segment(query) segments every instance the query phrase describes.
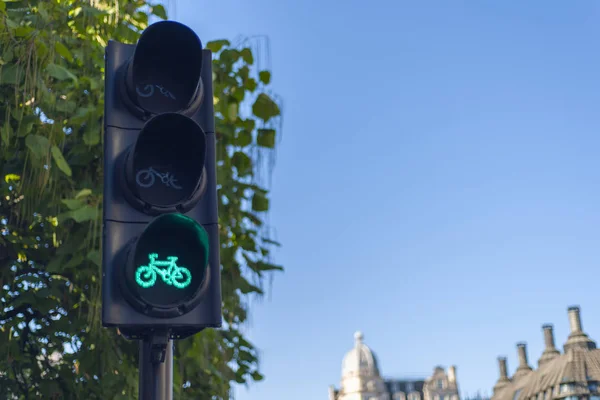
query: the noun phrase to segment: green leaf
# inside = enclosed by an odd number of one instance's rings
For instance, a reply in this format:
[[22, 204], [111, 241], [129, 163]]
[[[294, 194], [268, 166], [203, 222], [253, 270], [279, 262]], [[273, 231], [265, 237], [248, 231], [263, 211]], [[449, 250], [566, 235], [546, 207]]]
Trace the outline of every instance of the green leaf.
[[231, 68], [231, 67], [234, 63], [238, 61], [241, 56], [240, 52], [236, 49], [232, 49], [231, 48], [223, 50], [220, 54], [220, 60], [224, 63]]
[[66, 262], [63, 266], [64, 269], [68, 269], [76, 267], [79, 267], [82, 263], [84, 259], [83, 255], [77, 254], [71, 257], [68, 262]]
[[58, 272], [62, 270], [63, 260], [63, 258], [59, 256], [56, 256], [52, 258], [52, 259], [46, 266], [45, 270], [49, 273], [53, 273]]
[[93, 92], [94, 91], [102, 87], [103, 87], [103, 85], [102, 80], [98, 78], [94, 79], [95, 78], [90, 78], [89, 82], [90, 84], [90, 88]]
[[32, 130], [35, 123], [39, 122], [39, 118], [35, 115], [27, 115], [21, 117], [20, 122], [18, 129], [17, 135], [20, 137], [24, 137], [29, 134]]
[[276, 131], [272, 129], [258, 129], [257, 144], [262, 147], [274, 149], [275, 145]]
[[282, 245], [278, 242], [272, 239], [267, 238], [263, 237], [261, 239], [263, 243], [269, 244], [280, 247]]
[[6, 120], [0, 132], [2, 144], [4, 145], [8, 145], [12, 131], [12, 129], [9, 120]]
[[206, 48], [210, 50], [214, 53], [215, 53], [219, 52], [222, 48], [226, 46], [230, 46], [230, 42], [227, 40], [217, 40], [215, 41], [211, 41], [206, 44]]
[[71, 118], [71, 121], [80, 121], [82, 122], [86, 120], [89, 115], [95, 111], [95, 107], [91, 106], [87, 107], [79, 107], [76, 112]]
[[[9, 18], [5, 18], [6, 24], [10, 29], [15, 29], [19, 27], [19, 23], [16, 22]], [[4, 2], [8, 2], [5, 0], [4, 0]]]
[[48, 46], [42, 41], [37, 40], [39, 41], [35, 41], [36, 50], [37, 52], [37, 56], [42, 59], [43, 59], [48, 55], [49, 51]]
[[254, 293], [262, 294], [264, 292], [260, 288], [256, 286], [249, 283], [246, 279], [242, 278], [238, 280], [238, 289], [239, 289], [241, 293], [245, 294]]
[[237, 70], [237, 73], [243, 81], [247, 80], [249, 78], [250, 72], [250, 68], [246, 65], [243, 66]]
[[5, 13], [6, 9], [6, 4], [2, 1], [0, 1], [0, 12]]
[[266, 199], [266, 196], [260, 192], [256, 192], [253, 197], [252, 200], [252, 210], [259, 212], [261, 212], [268, 211], [269, 207], [269, 201], [267, 197]]
[[252, 131], [255, 129], [256, 123], [254, 119], [248, 118], [249, 119], [242, 120], [242, 126], [245, 130]]
[[250, 48], [245, 48], [241, 50], [241, 54], [242, 58], [247, 64], [252, 65], [254, 62], [254, 58], [252, 52]]
[[62, 199], [61, 202], [67, 206], [70, 210], [76, 210], [83, 207], [85, 204], [84, 202], [78, 199]]
[[0, 84], [4, 84], [13, 85], [20, 83], [24, 75], [20, 69], [18, 64], [8, 64], [1, 67], [0, 74]]
[[250, 78], [246, 80], [244, 84], [245, 89], [249, 91], [250, 92], [254, 92], [256, 89], [258, 85], [256, 80], [254, 78]]
[[70, 114], [74, 112], [77, 106], [75, 102], [73, 101], [60, 99], [56, 101], [55, 109], [56, 111], [61, 112], [68, 113]]
[[267, 84], [269, 84], [271, 79], [271, 72], [267, 70], [264, 70], [259, 72], [259, 79], [262, 83]]
[[83, 134], [83, 140], [86, 145], [90, 146], [94, 146], [100, 143], [100, 131], [97, 127], [93, 126], [86, 128]]
[[70, 79], [77, 82], [77, 78], [72, 72], [65, 68], [59, 65], [55, 64], [49, 64], [46, 68], [47, 73], [51, 76], [59, 80], [63, 80]]
[[273, 264], [262, 262], [256, 262], [253, 269], [257, 271], [264, 271], [262, 272], [271, 271], [283, 271], [283, 267]]
[[248, 155], [243, 152], [238, 151], [233, 154], [232, 158], [232, 162], [233, 166], [237, 169], [238, 176], [242, 177], [247, 175], [251, 173], [252, 169], [252, 162]]
[[260, 118], [266, 122], [273, 117], [280, 115], [280, 110], [277, 104], [265, 93], [258, 94], [258, 96], [252, 107], [253, 114]]
[[253, 371], [251, 374], [252, 379], [257, 382], [262, 381], [264, 378], [263, 374], [262, 376], [258, 371]]
[[39, 135], [31, 134], [26, 137], [25, 142], [26, 145], [35, 157], [40, 158], [46, 156], [50, 148], [50, 143], [47, 137]]
[[27, 26], [18, 26], [14, 31], [14, 35], [17, 37], [25, 37], [30, 35], [35, 30], [33, 27]]
[[51, 20], [50, 16], [47, 11], [45, 6], [43, 3], [39, 3], [37, 4], [38, 12], [42, 17], [42, 19], [46, 22], [50, 22]]
[[244, 147], [249, 146], [252, 142], [252, 134], [251, 132], [246, 130], [242, 130], [237, 133], [233, 144], [237, 146]]
[[75, 199], [85, 198], [86, 197], [92, 194], [92, 191], [93, 190], [85, 188], [87, 189], [83, 189], [79, 192], [77, 194], [75, 197]]
[[56, 146], [52, 146], [51, 151], [54, 160], [59, 169], [66, 175], [70, 177], [72, 174], [71, 168], [70, 167], [63, 155], [61, 150]]
[[7, 47], [2, 54], [2, 58], [6, 63], [10, 63], [13, 60], [14, 56], [14, 52], [12, 48], [11, 47]]
[[56, 52], [70, 62], [74, 61], [73, 60], [73, 56], [67, 47], [62, 43], [57, 41], [55, 44], [55, 48]]
[[163, 5], [157, 4], [159, 5], [156, 5], [152, 6], [152, 13], [158, 17], [164, 20], [168, 19], [167, 18], [167, 14], [165, 9]]
[[99, 250], [91, 250], [87, 255], [87, 259], [93, 262], [96, 266], [101, 267], [102, 267], [101, 260], [101, 254]]
[[77, 222], [81, 223], [87, 221], [92, 221], [96, 219], [98, 214], [98, 210], [94, 207], [90, 206], [86, 206], [73, 211], [72, 211], [70, 216]]

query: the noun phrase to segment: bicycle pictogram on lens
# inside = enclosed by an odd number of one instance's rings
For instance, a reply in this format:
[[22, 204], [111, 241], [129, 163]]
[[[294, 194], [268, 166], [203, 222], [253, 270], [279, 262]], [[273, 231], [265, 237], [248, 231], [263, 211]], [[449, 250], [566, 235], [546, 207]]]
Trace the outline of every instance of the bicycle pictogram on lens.
[[[154, 286], [159, 275], [164, 283], [168, 285], [173, 286], [179, 289], [184, 289], [191, 283], [192, 277], [191, 273], [187, 268], [178, 266], [176, 263], [178, 257], [172, 256], [168, 256], [166, 261], [157, 260], [159, 254], [153, 253], [148, 255], [149, 261], [148, 265], [143, 265], [137, 268], [135, 276], [136, 283], [143, 288], [148, 288]], [[168, 267], [166, 268], [159, 268], [161, 267]]]
[[146, 98], [151, 97], [154, 95], [155, 91], [154, 87], [158, 88], [159, 92], [164, 96], [166, 97], [170, 97], [171, 99], [176, 100], [175, 96], [169, 91], [162, 86], [158, 85], [146, 84], [143, 89], [140, 89], [140, 86], [136, 87], [136, 91], [139, 96], [142, 97]]
[[173, 175], [168, 172], [162, 174], [151, 167], [147, 169], [143, 169], [139, 171], [136, 175], [136, 183], [140, 186], [144, 188], [148, 188], [153, 186], [156, 180], [156, 177], [160, 178], [161, 182], [167, 187], [171, 187], [178, 190], [183, 188], [177, 184], [177, 180]]

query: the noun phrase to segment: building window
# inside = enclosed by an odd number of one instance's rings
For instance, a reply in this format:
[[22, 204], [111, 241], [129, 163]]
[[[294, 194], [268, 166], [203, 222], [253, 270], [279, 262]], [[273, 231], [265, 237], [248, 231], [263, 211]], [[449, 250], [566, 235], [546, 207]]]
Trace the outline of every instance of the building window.
[[588, 399], [593, 400], [600, 400], [600, 396], [593, 395]]
[[443, 389], [444, 387], [444, 383], [443, 379], [438, 379], [436, 383], [437, 384], [437, 388], [439, 389]]
[[407, 382], [406, 384], [406, 388], [407, 392], [412, 392], [414, 389], [413, 383], [411, 382]]
[[598, 390], [598, 383], [596, 382], [593, 382], [589, 383], [589, 388], [590, 392], [597, 392]]
[[404, 393], [402, 392], [395, 392], [393, 396], [393, 400], [406, 400], [406, 397]]
[[571, 391], [573, 391], [573, 385], [571, 384], [561, 384], [560, 387], [560, 393], [562, 394], [567, 393]]

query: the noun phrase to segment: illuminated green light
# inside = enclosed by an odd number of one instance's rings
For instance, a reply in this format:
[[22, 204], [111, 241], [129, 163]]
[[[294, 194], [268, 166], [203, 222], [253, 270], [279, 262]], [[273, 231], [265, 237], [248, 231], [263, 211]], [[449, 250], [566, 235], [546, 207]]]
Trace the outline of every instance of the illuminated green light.
[[[177, 266], [176, 262], [179, 258], [175, 256], [166, 256], [167, 261], [163, 261], [157, 260], [159, 254], [153, 253], [148, 255], [149, 261], [148, 265], [143, 265], [137, 268], [135, 275], [136, 283], [143, 288], [148, 288], [154, 286], [159, 275], [165, 284], [173, 286], [179, 289], [183, 289], [190, 285], [192, 278], [191, 272], [187, 268]], [[158, 268], [160, 267], [168, 267], [166, 268]]]

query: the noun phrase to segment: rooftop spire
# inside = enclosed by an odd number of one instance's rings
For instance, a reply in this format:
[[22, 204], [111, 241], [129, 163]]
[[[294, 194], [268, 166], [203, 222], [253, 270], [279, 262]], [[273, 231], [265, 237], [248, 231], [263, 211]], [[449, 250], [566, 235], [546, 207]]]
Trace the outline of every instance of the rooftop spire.
[[513, 377], [513, 379], [520, 377], [529, 373], [532, 369], [528, 364], [526, 344], [525, 342], [517, 343], [517, 347], [519, 360], [519, 365]]
[[553, 324], [544, 324], [542, 327], [544, 334], [545, 347], [544, 351], [542, 355], [538, 361], [538, 364], [540, 367], [549, 361], [560, 355], [560, 352], [556, 349], [554, 340], [553, 329]]
[[510, 380], [508, 376], [507, 367], [507, 361], [506, 357], [499, 357], [498, 360], [500, 376], [496, 384], [493, 389], [494, 393], [495, 393], [500, 389], [501, 389], [510, 383]]
[[360, 331], [356, 331], [354, 335], [355, 343], [355, 344], [359, 344], [363, 342], [364, 336], [362, 332]]
[[579, 306], [572, 306], [568, 308], [568, 312], [571, 332], [570, 333], [567, 341], [564, 345], [564, 351], [566, 352], [573, 348], [596, 349], [596, 343], [592, 340], [583, 332], [580, 314], [580, 310]]

